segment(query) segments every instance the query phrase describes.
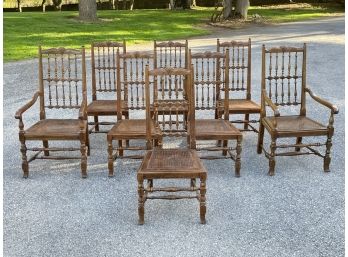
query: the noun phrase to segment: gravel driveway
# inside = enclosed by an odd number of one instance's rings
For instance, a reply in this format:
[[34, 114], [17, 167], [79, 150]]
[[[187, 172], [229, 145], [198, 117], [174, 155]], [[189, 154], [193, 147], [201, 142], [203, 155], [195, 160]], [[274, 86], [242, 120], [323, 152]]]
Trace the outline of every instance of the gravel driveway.
[[[257, 134], [249, 132], [244, 134], [241, 177], [237, 179], [231, 171], [231, 162], [227, 160], [203, 161], [208, 171], [207, 192], [207, 225], [199, 225], [198, 203], [192, 200], [170, 201], [148, 201], [145, 207], [145, 225], [137, 226], [137, 193], [136, 170], [141, 161], [127, 160], [117, 161], [115, 178], [107, 178], [107, 147], [105, 134], [91, 134], [92, 153], [88, 160], [88, 179], [80, 179], [79, 161], [35, 161], [30, 164], [30, 175], [28, 179], [22, 179], [21, 161], [18, 136], [18, 124], [14, 117], [15, 111], [31, 98], [38, 85], [38, 60], [31, 60], [4, 64], [4, 207], [4, 256], [67, 256], [71, 257], [86, 256], [205, 256], [259, 256], [335, 257], [344, 256], [344, 45], [344, 17], [333, 18], [263, 27], [259, 26], [238, 30], [218, 30], [214, 35], [192, 39], [189, 43], [193, 52], [215, 49], [216, 39], [237, 40], [252, 39], [252, 75], [253, 99], [259, 102], [261, 49], [262, 44], [269, 46], [290, 45], [299, 46], [304, 42], [308, 42], [307, 81], [314, 92], [337, 105], [341, 112], [336, 116], [331, 169], [331, 173], [323, 173], [323, 160], [317, 156], [282, 157], [276, 158], [276, 176], [268, 177], [268, 160], [262, 155], [256, 155]], [[330, 112], [310, 100], [308, 106], [310, 116], [327, 123]], [[38, 104], [33, 109], [25, 114], [25, 124], [31, 124], [38, 119]], [[129, 47], [129, 49], [151, 48], [152, 44]], [[270, 143], [266, 137], [266, 147]], [[90, 61], [87, 67], [90, 71]]]

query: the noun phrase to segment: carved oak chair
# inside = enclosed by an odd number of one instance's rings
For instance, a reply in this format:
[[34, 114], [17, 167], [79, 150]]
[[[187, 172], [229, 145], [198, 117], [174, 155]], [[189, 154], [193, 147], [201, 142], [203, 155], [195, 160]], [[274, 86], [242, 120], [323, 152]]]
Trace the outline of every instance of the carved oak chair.
[[[212, 118], [196, 119], [195, 124], [196, 132], [195, 130], [196, 140], [216, 140], [224, 143], [217, 146], [208, 146], [199, 148], [198, 150], [217, 151], [222, 151], [223, 156], [212, 155], [210, 156], [200, 156], [204, 159], [212, 159], [231, 158], [235, 163], [235, 174], [238, 178], [240, 174], [241, 163], [240, 159], [241, 155], [242, 134], [234, 125], [229, 122], [229, 90], [224, 83], [228, 84], [229, 79], [229, 75], [226, 70], [222, 70], [223, 76], [221, 74], [221, 61], [228, 63], [230, 50], [226, 49], [225, 53], [213, 52], [208, 52], [191, 54], [191, 50], [189, 53], [189, 61], [193, 66], [193, 80], [195, 100], [194, 98], [196, 115], [200, 112], [205, 116], [212, 115]], [[215, 112], [220, 108], [219, 104], [223, 104], [224, 109], [222, 109], [224, 116], [217, 119], [213, 117]], [[234, 140], [237, 143], [235, 148], [228, 147], [228, 141]], [[220, 80], [223, 77], [225, 81]], [[224, 88], [223, 92], [220, 87]]]
[[[146, 150], [146, 147], [136, 146], [130, 146], [128, 142], [131, 140], [142, 140], [146, 141], [146, 119], [136, 119], [130, 116], [135, 116], [135, 112], [143, 111], [145, 116], [146, 105], [145, 100], [145, 69], [146, 65], [151, 65], [153, 68], [153, 53], [145, 52], [132, 52], [132, 53], [117, 54], [117, 66], [123, 65], [123, 70], [117, 70], [117, 99], [121, 99], [123, 101], [117, 101], [117, 109], [130, 114], [129, 119], [122, 119], [121, 111], [117, 113], [117, 122], [107, 134], [108, 150], [108, 163], [109, 177], [114, 176], [114, 161], [118, 158], [125, 158], [142, 159], [144, 155], [130, 155], [124, 156], [124, 150], [137, 151], [142, 150]], [[154, 143], [158, 144], [161, 140], [161, 131], [155, 128], [153, 123], [151, 133]], [[113, 147], [113, 141], [118, 141], [118, 148]], [[128, 141], [125, 145], [123, 141]], [[123, 106], [120, 105], [124, 102]]]
[[[146, 154], [141, 165], [138, 170], [137, 174], [139, 199], [138, 204], [139, 224], [144, 224], [144, 209], [145, 201], [149, 199], [164, 199], [171, 200], [193, 198], [198, 200], [200, 204], [200, 220], [203, 225], [207, 221], [205, 220], [206, 206], [205, 199], [207, 173], [202, 163], [195, 150], [195, 125], [193, 101], [185, 99], [181, 93], [181, 104], [177, 101], [172, 102], [168, 101], [161, 101], [161, 94], [155, 91], [153, 101], [150, 103], [150, 97], [147, 97], [147, 110], [146, 114], [147, 122], [146, 130], [149, 150]], [[176, 80], [185, 80], [187, 84], [191, 82], [191, 71], [183, 68], [158, 68], [150, 71], [146, 69], [146, 94], [150, 95], [150, 78], [153, 78], [154, 89], [156, 89], [155, 81], [167, 81], [167, 83], [175, 83]], [[163, 136], [189, 136], [188, 148], [164, 149], [157, 147], [152, 150], [151, 138], [151, 126], [154, 118], [156, 126], [163, 131]], [[190, 181], [190, 187], [180, 187], [176, 186], [170, 187], [158, 187], [154, 186], [154, 181], [159, 179], [186, 179]], [[187, 130], [185, 130], [186, 126], [178, 122], [179, 113], [185, 108], [188, 108], [188, 123]], [[163, 192], [191, 192], [184, 194], [177, 194], [163, 195]], [[170, 115], [164, 115], [159, 113], [158, 109], [167, 109]], [[192, 89], [192, 85], [188, 84], [186, 88], [188, 89], [188, 95], [191, 95], [190, 99], [194, 99], [191, 94]], [[200, 179], [200, 185], [196, 187], [196, 179]], [[154, 114], [151, 114], [150, 108], [154, 108]], [[147, 185], [144, 189], [144, 181], [147, 180]]]
[[[260, 155], [264, 151], [265, 155], [269, 160], [269, 175], [274, 175], [275, 169], [275, 156], [290, 156], [314, 154], [324, 158], [324, 171], [329, 172], [330, 156], [330, 150], [332, 146], [332, 138], [334, 131], [334, 114], [338, 113], [337, 107], [313, 94], [313, 92], [307, 87], [306, 78], [306, 43], [303, 48], [287, 47], [278, 47], [267, 49], [263, 44], [262, 51], [262, 79], [261, 118], [257, 151]], [[308, 92], [312, 99], [331, 110], [331, 114], [329, 120], [328, 125], [324, 125], [306, 115], [306, 95]], [[327, 136], [326, 143], [302, 143], [302, 138], [307, 137], [315, 137], [318, 136]], [[279, 107], [287, 107], [293, 109], [298, 106], [299, 110], [299, 115], [280, 115]], [[270, 152], [267, 152], [263, 146], [264, 131], [265, 127], [271, 136]], [[280, 138], [296, 138], [296, 144], [285, 144], [279, 145], [276, 141]], [[285, 148], [295, 148], [295, 151], [287, 152], [276, 152], [276, 150]], [[326, 146], [325, 154], [320, 153], [315, 147], [321, 146]], [[266, 107], [270, 107], [273, 111], [273, 115], [267, 115]]]
[[[60, 48], [55, 48], [42, 50], [40, 45], [39, 50], [39, 89], [34, 95], [32, 100], [19, 109], [15, 114], [15, 118], [19, 120], [19, 139], [21, 144], [22, 162], [22, 168], [26, 179], [29, 174], [29, 162], [38, 159], [81, 159], [81, 172], [83, 178], [87, 177], [87, 153], [89, 156], [89, 144], [86, 107], [87, 107], [86, 84], [85, 49], [79, 50]], [[40, 106], [40, 120], [30, 127], [24, 130], [23, 113], [29, 109], [39, 99]], [[48, 140], [80, 141], [80, 148], [54, 147], [49, 147]], [[47, 113], [57, 117], [58, 109], [61, 109], [59, 117], [70, 110], [78, 110], [78, 118], [71, 119], [53, 118], [46, 118]], [[81, 157], [63, 156], [52, 155], [52, 153], [58, 151], [81, 151]], [[43, 141], [43, 147], [27, 148], [26, 141]], [[27, 155], [27, 151], [32, 151], [37, 152], [28, 160]], [[56, 114], [51, 114], [50, 110], [55, 110]], [[44, 155], [40, 155], [43, 151]]]
[[[227, 67], [229, 76], [229, 81], [228, 85], [229, 93], [229, 112], [231, 115], [236, 114], [244, 114], [245, 116], [244, 120], [231, 119], [231, 123], [240, 123], [244, 124], [242, 131], [251, 131], [258, 132], [256, 128], [251, 124], [259, 121], [257, 120], [250, 120], [250, 115], [253, 114], [260, 115], [261, 106], [251, 99], [251, 39], [245, 42], [235, 41], [220, 42], [217, 38], [217, 51], [223, 53], [229, 50], [229, 61], [228, 66], [223, 61], [222, 67], [223, 71]], [[217, 116], [222, 117], [224, 106], [223, 99], [219, 101], [219, 111]], [[220, 90], [224, 90], [223, 86]], [[224, 77], [222, 79], [224, 82]], [[224, 73], [222, 73], [223, 77]]]
[[[92, 102], [87, 107], [87, 114], [94, 117], [94, 122], [88, 122], [91, 127], [89, 130], [90, 133], [95, 132], [99, 132], [106, 133], [107, 131], [99, 131], [99, 125], [114, 125], [114, 122], [100, 121], [98, 120], [99, 116], [117, 116], [117, 99], [115, 101], [117, 84], [117, 69], [122, 69], [122, 67], [116, 67], [116, 59], [117, 51], [124, 53], [126, 52], [126, 42], [111, 42], [106, 42], [91, 43], [91, 53], [92, 75]], [[126, 111], [124, 114], [126, 118], [128, 118], [128, 114]]]

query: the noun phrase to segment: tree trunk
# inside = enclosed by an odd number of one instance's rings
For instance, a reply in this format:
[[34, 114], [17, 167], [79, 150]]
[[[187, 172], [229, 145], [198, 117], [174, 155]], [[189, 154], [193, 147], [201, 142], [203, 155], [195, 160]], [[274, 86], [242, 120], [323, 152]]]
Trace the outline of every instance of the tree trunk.
[[134, 0], [130, 0], [130, 5], [129, 9], [132, 10], [133, 10], [134, 4]]
[[93, 21], [97, 20], [97, 7], [96, 0], [80, 0], [79, 3], [79, 19], [85, 21]]
[[247, 17], [248, 9], [250, 5], [249, 0], [237, 0], [236, 5], [236, 13], [239, 13], [243, 19], [247, 19]]
[[170, 0], [169, 7], [169, 9], [173, 10], [174, 8], [174, 0]]
[[123, 0], [123, 10], [126, 10], [127, 8], [127, 0]]
[[46, 2], [46, 0], [42, 0], [42, 5], [41, 3], [42, 9], [42, 11], [45, 12]]
[[110, 8], [114, 10], [115, 8], [115, 0], [109, 0]]
[[196, 1], [197, 0], [192, 0], [191, 3], [191, 7], [196, 7], [197, 6]]
[[20, 12], [22, 12], [21, 0], [17, 0], [18, 10]]
[[224, 0], [223, 5], [224, 9], [223, 10], [223, 18], [226, 19], [229, 17], [230, 17], [232, 10], [232, 0]]

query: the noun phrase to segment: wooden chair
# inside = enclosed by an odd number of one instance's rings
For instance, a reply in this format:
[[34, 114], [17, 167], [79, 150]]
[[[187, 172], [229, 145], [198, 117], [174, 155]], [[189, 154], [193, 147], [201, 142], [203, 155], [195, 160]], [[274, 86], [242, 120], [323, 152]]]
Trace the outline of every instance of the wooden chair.
[[[123, 70], [118, 70], [117, 75], [117, 99], [122, 99], [122, 101], [117, 101], [117, 109], [122, 111], [122, 113], [127, 112], [131, 115], [134, 115], [134, 112], [144, 111], [144, 117], [145, 115], [146, 106], [145, 99], [145, 66], [150, 64], [153, 68], [153, 53], [145, 52], [132, 52], [132, 53], [117, 54], [117, 66], [123, 65]], [[137, 151], [146, 149], [146, 147], [130, 146], [129, 143], [123, 144], [122, 140], [142, 140], [146, 141], [146, 119], [135, 119], [131, 117], [127, 119], [122, 119], [121, 111], [117, 113], [117, 122], [107, 134], [108, 148], [108, 163], [109, 177], [114, 176], [114, 161], [118, 158], [129, 158], [142, 159], [144, 155], [133, 155], [123, 156], [124, 150]], [[153, 137], [154, 143], [158, 144], [161, 140], [161, 131], [155, 128], [154, 124], [153, 124], [151, 133]], [[118, 142], [118, 147], [114, 149], [113, 144], [114, 140]], [[124, 102], [123, 106], [120, 105]]]
[[[259, 121], [257, 120], [250, 120], [250, 114], [260, 114], [261, 106], [251, 99], [251, 42], [250, 38], [247, 42], [230, 41], [222, 42], [217, 38], [217, 51], [220, 52], [225, 53], [228, 48], [229, 52], [229, 63], [227, 66], [223, 61], [222, 66], [223, 71], [228, 66], [229, 80], [228, 86], [229, 92], [229, 113], [232, 115], [240, 114], [245, 115], [244, 120], [231, 119], [231, 123], [243, 123], [244, 125], [242, 131], [251, 131], [258, 132], [256, 128], [251, 124]], [[223, 99], [219, 101], [219, 111], [217, 115], [218, 117], [222, 117], [224, 108]], [[224, 90], [223, 86], [220, 90]]]
[[[151, 129], [153, 118], [155, 119], [156, 127], [161, 129], [164, 136], [189, 136], [190, 141], [187, 148], [175, 149], [166, 149], [156, 148], [147, 152], [139, 169], [137, 174], [139, 199], [138, 204], [139, 224], [144, 224], [144, 205], [146, 200], [151, 199], [164, 199], [171, 200], [193, 198], [198, 199], [200, 206], [200, 220], [203, 225], [205, 223], [206, 203], [205, 204], [206, 183], [207, 173], [195, 150], [195, 125], [193, 101], [186, 100], [181, 93], [181, 104], [177, 101], [172, 102], [166, 101], [161, 101], [161, 93], [156, 94], [156, 90], [151, 104], [150, 97], [147, 97], [147, 113], [146, 111], [147, 125], [146, 127], [148, 146], [150, 150], [152, 148], [151, 139]], [[172, 83], [177, 80], [184, 80], [184, 77], [189, 77], [185, 79], [186, 83], [190, 83], [192, 71], [181, 68], [159, 68], [161, 69], [146, 70], [146, 95], [150, 95], [150, 77], [154, 78], [154, 82], [158, 81], [165, 81]], [[190, 187], [154, 187], [154, 179], [186, 179], [190, 180]], [[185, 131], [186, 126], [178, 122], [179, 113], [186, 107], [188, 110], [188, 130]], [[186, 195], [180, 194], [162, 195], [162, 192], [184, 192], [192, 192]], [[170, 115], [160, 115], [158, 109], [167, 109]], [[187, 85], [189, 99], [193, 99], [191, 94], [192, 88], [192, 84]], [[200, 179], [200, 187], [196, 186], [196, 179]], [[150, 112], [153, 105], [154, 117]], [[147, 180], [147, 185], [144, 189], [144, 181]], [[157, 88], [155, 82], [153, 88]]]
[[[90, 133], [97, 132], [106, 133], [107, 131], [99, 131], [99, 125], [114, 125], [116, 122], [98, 121], [99, 116], [117, 116], [117, 100], [115, 100], [116, 96], [117, 78], [117, 69], [122, 69], [122, 67], [116, 67], [116, 57], [117, 51], [124, 53], [126, 53], [126, 42], [121, 43], [117, 42], [111, 42], [106, 42], [92, 43], [91, 48], [92, 78], [92, 102], [87, 107], [87, 116], [94, 116], [94, 122], [88, 122], [92, 126], [89, 130]], [[124, 114], [126, 118], [128, 118], [128, 114], [126, 111]]]
[[[193, 81], [195, 96], [195, 105], [196, 115], [201, 112], [206, 114], [203, 116], [213, 115], [220, 108], [219, 104], [223, 104], [224, 110], [223, 108], [224, 118], [214, 118], [196, 119], [195, 124], [196, 131], [195, 132], [196, 140], [212, 140], [223, 141], [222, 145], [202, 147], [197, 150], [222, 151], [223, 156], [211, 155], [213, 156], [202, 156], [203, 159], [210, 159], [231, 158], [235, 163], [235, 174], [238, 178], [240, 175], [241, 161], [240, 161], [242, 146], [242, 133], [229, 122], [229, 97], [228, 99], [229, 89], [224, 84], [228, 85], [229, 75], [226, 70], [222, 70], [222, 72], [227, 74], [221, 75], [221, 60], [228, 64], [229, 56], [229, 50], [226, 49], [225, 53], [213, 52], [208, 52], [191, 54], [191, 50], [189, 53], [189, 61], [193, 66]], [[232, 140], [236, 141], [236, 147], [234, 148], [228, 147], [228, 140]], [[224, 91], [220, 91], [222, 86], [224, 87]], [[224, 81], [220, 80], [223, 76]], [[227, 158], [227, 152], [229, 156]]]
[[[87, 177], [87, 153], [89, 156], [89, 145], [87, 119], [86, 106], [87, 108], [86, 85], [85, 50], [77, 50], [61, 48], [55, 48], [43, 50], [39, 46], [39, 90], [34, 94], [33, 98], [16, 112], [15, 118], [19, 120], [19, 139], [21, 144], [22, 164], [25, 179], [29, 174], [29, 162], [38, 159], [81, 159], [81, 172], [83, 178]], [[29, 109], [39, 99], [40, 106], [40, 120], [30, 127], [24, 130], [23, 113]], [[66, 113], [68, 109], [78, 109], [78, 118], [71, 119], [53, 118], [46, 118], [46, 114], [53, 110], [63, 109]], [[52, 140], [74, 140], [80, 141], [80, 148], [57, 147], [49, 147], [48, 142]], [[52, 155], [52, 152], [58, 151], [81, 151], [81, 157], [63, 156]], [[25, 141], [43, 141], [43, 147], [28, 148]], [[32, 151], [37, 152], [28, 160], [27, 155], [27, 151]], [[61, 110], [59, 116], [65, 115]], [[43, 152], [43, 156], [39, 154]]]
[[[262, 51], [262, 79], [261, 118], [257, 151], [260, 155], [263, 149], [265, 155], [269, 160], [269, 175], [274, 175], [275, 169], [275, 156], [290, 156], [314, 154], [324, 158], [324, 171], [329, 172], [330, 156], [330, 150], [332, 146], [332, 138], [334, 131], [334, 114], [338, 113], [337, 107], [315, 95], [307, 86], [306, 79], [306, 43], [303, 48], [287, 47], [278, 47], [267, 49], [263, 44]], [[324, 125], [307, 116], [306, 111], [306, 92], [310, 95], [312, 99], [331, 110], [331, 114], [329, 120], [328, 125]], [[302, 137], [314, 137], [316, 136], [327, 136], [326, 143], [302, 143]], [[299, 115], [280, 115], [279, 107], [289, 107], [293, 110], [297, 105], [299, 109]], [[265, 127], [270, 134], [271, 139], [270, 152], [266, 151], [263, 146], [264, 131]], [[296, 138], [296, 144], [286, 144], [276, 145], [277, 138]], [[296, 151], [286, 152], [276, 152], [277, 149], [291, 148], [294, 147]], [[315, 147], [319, 147], [326, 146], [325, 154], [320, 153]], [[266, 110], [267, 105], [273, 110], [273, 115], [267, 115]], [[305, 148], [308, 151], [300, 151]]]

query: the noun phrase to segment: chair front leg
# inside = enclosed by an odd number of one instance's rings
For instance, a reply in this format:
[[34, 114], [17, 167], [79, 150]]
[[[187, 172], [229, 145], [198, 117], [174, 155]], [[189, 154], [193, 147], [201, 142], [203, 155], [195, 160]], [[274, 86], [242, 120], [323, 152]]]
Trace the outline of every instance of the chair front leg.
[[201, 224], [205, 224], [206, 222], [205, 216], [206, 214], [206, 196], [205, 198], [206, 190], [206, 178], [202, 178], [201, 176], [200, 181], [200, 194], [199, 198], [200, 206], [200, 220]]
[[241, 161], [242, 142], [242, 137], [238, 137], [237, 140], [236, 153], [235, 170], [235, 175], [236, 177], [240, 177]]
[[139, 218], [138, 223], [139, 225], [143, 225], [144, 223], [144, 205], [145, 201], [144, 192], [144, 187], [143, 182], [144, 182], [143, 178], [138, 178], [138, 214]]
[[331, 150], [330, 152], [332, 145], [332, 136], [330, 135], [328, 135], [326, 143], [326, 150], [324, 158], [324, 172], [330, 172], [330, 168], [329, 165], [330, 167], [331, 157]]
[[114, 163], [113, 152], [113, 148], [112, 139], [108, 139], [108, 173], [109, 171], [108, 175], [109, 177], [113, 177], [114, 175]]
[[87, 178], [87, 155], [86, 142], [86, 138], [85, 133], [81, 133], [80, 138], [80, 143], [81, 161], [81, 172], [82, 178]]
[[275, 172], [275, 159], [276, 143], [276, 138], [272, 136], [272, 139], [270, 147], [269, 165], [269, 173], [267, 173], [271, 176], [274, 176]]
[[20, 135], [21, 148], [20, 149], [22, 156], [22, 164], [23, 176], [24, 178], [28, 178], [29, 174], [29, 166], [26, 153], [27, 151], [27, 147], [26, 147], [24, 135]]
[[325, 172], [329, 172], [330, 170], [329, 165], [330, 167], [331, 158], [330, 149], [331, 151], [332, 143], [332, 138], [334, 131], [333, 122], [334, 124], [334, 116], [335, 112], [333, 111], [332, 111], [330, 116], [328, 128], [328, 135], [326, 143], [326, 150], [324, 158], [324, 170]]

